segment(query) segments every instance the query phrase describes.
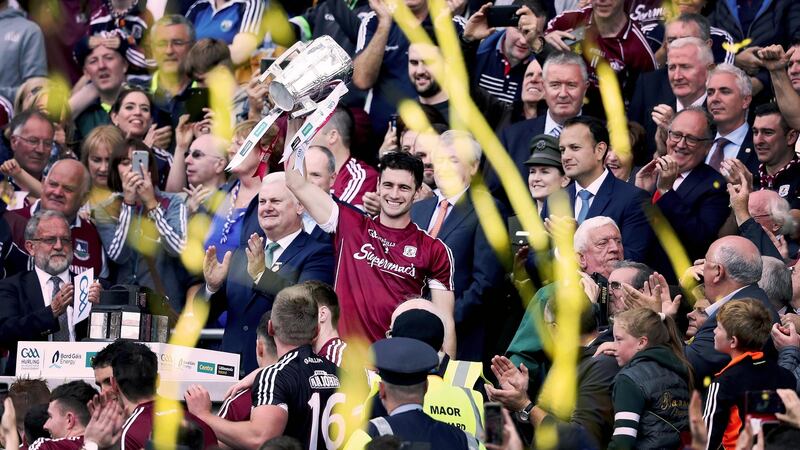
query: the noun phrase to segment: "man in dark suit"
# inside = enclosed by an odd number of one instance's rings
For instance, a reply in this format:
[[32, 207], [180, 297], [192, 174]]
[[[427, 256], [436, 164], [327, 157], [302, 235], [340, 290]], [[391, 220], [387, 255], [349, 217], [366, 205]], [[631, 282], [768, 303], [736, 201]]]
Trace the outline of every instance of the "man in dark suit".
[[433, 197], [414, 203], [411, 209], [411, 219], [417, 226], [445, 243], [451, 250], [454, 263], [455, 310], [454, 315], [458, 340], [456, 360], [480, 361], [483, 355], [487, 303], [502, 280], [502, 268], [483, 232], [471, 196], [470, 180], [477, 171], [482, 152], [478, 143], [468, 134], [449, 130], [442, 135], [433, 153], [434, 177], [438, 187]]
[[[630, 184], [618, 179], [605, 168], [604, 163], [606, 153], [608, 149], [609, 137], [605, 124], [599, 120], [588, 116], [579, 116], [566, 121], [559, 142], [565, 174], [573, 180], [566, 189], [574, 215], [579, 225], [586, 219], [598, 216], [610, 217], [619, 227], [623, 243], [625, 259], [642, 263], [654, 239], [652, 230], [644, 213], [643, 204], [649, 200], [646, 192]], [[549, 206], [546, 202], [541, 213], [544, 218], [549, 215]]]
[[[636, 174], [636, 186], [653, 193], [652, 202], [657, 205], [670, 224], [686, 250], [691, 261], [702, 258], [706, 250], [716, 239], [722, 226], [730, 214], [729, 203], [725, 180], [719, 173], [703, 162], [712, 141], [712, 117], [700, 107], [690, 107], [678, 113], [669, 126], [667, 142], [667, 154], [650, 162]], [[658, 271], [663, 271], [665, 267], [655, 267]]]
[[735, 158], [740, 160], [754, 176], [758, 176], [758, 170], [759, 162], [753, 144], [753, 132], [747, 120], [748, 116], [748, 109], [752, 100], [752, 85], [750, 77], [737, 67], [727, 64], [720, 64], [709, 75], [707, 86], [707, 96], [708, 110], [713, 116], [717, 131], [713, 144], [706, 158], [705, 162], [719, 172], [721, 162], [725, 159]]
[[[72, 323], [72, 306], [74, 291], [71, 282], [71, 275], [68, 269], [73, 257], [70, 228], [66, 218], [59, 212], [46, 210], [35, 214], [29, 221], [25, 229], [25, 250], [34, 257], [34, 269], [17, 274], [0, 282], [0, 344], [10, 350], [9, 360], [5, 369], [5, 375], [13, 375], [15, 370], [17, 343], [24, 340], [35, 341], [45, 340], [64, 341], [76, 341], [86, 336], [88, 319], [76, 324]], [[87, 291], [90, 303], [99, 303], [100, 285], [94, 282]]]
[[[706, 81], [709, 71], [713, 65], [713, 55], [707, 41], [701, 40], [699, 30], [697, 36], [681, 37], [671, 42], [668, 48], [666, 67], [641, 75], [629, 107], [629, 119], [640, 123], [646, 130], [648, 153], [634, 156], [636, 164], [643, 165], [649, 162], [656, 149], [656, 133], [659, 126], [666, 127], [674, 113], [692, 105], [704, 105], [706, 100]], [[680, 21], [667, 27], [668, 33], [678, 33]]]
[[[258, 198], [257, 217], [254, 213], [254, 208], [249, 209], [240, 241], [240, 246], [232, 255], [226, 254], [221, 263], [217, 262], [216, 249], [212, 246], [207, 250], [204, 265], [207, 294], [225, 293], [228, 315], [221, 350], [241, 354], [243, 371], [249, 372], [257, 368], [255, 348], [257, 326], [261, 316], [271, 308], [276, 294], [285, 287], [308, 280], [316, 280], [331, 284], [333, 280], [334, 259], [332, 245], [314, 239], [302, 230], [302, 207], [286, 187], [283, 171], [265, 176]], [[253, 218], [257, 220], [259, 231], [248, 234], [252, 229]]]
[[685, 347], [685, 354], [695, 372], [695, 386], [703, 386], [703, 380], [707, 377], [712, 377], [730, 362], [730, 356], [714, 349], [714, 330], [717, 325], [717, 312], [721, 306], [731, 300], [747, 298], [753, 298], [762, 302], [770, 312], [774, 322], [778, 322], [778, 315], [765, 293], [757, 284], [762, 272], [762, 262], [760, 254], [753, 243], [741, 236], [727, 236], [714, 242], [706, 253], [703, 271], [705, 294], [711, 305], [705, 311], [709, 318], [699, 329], [690, 344]]
[[[563, 129], [565, 121], [580, 114], [586, 91], [589, 85], [586, 65], [581, 56], [573, 53], [558, 52], [551, 55], [546, 61], [543, 68], [545, 99], [548, 109], [546, 114], [511, 125], [500, 132], [499, 139], [515, 163], [523, 180], [527, 180], [528, 168], [525, 163], [530, 156], [530, 143], [533, 137], [540, 134], [546, 134], [558, 137]], [[495, 197], [505, 199], [498, 175], [488, 162], [484, 169], [485, 182], [490, 191]]]

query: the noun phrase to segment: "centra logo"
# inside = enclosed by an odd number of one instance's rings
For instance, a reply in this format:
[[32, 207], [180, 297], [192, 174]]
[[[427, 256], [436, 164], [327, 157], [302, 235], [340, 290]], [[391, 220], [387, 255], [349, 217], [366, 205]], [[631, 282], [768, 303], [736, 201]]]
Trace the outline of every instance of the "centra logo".
[[38, 358], [40, 357], [39, 353], [37, 349], [25, 348], [23, 348], [20, 353], [23, 358]]
[[197, 368], [197, 372], [211, 374], [215, 374], [216, 364], [214, 363], [208, 362], [198, 361]]

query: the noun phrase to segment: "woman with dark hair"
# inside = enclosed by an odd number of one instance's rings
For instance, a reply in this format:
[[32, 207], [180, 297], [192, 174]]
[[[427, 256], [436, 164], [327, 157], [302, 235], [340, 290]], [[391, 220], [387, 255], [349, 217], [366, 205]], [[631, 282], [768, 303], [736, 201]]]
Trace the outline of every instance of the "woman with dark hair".
[[[127, 139], [124, 146], [113, 148], [109, 167], [108, 186], [112, 193], [111, 197], [93, 210], [98, 231], [109, 259], [113, 262], [111, 279], [114, 284], [128, 284], [148, 287], [160, 295], [167, 297], [172, 308], [178, 313], [184, 304], [186, 272], [179, 258], [187, 242], [187, 217], [184, 194], [166, 193], [156, 188], [159, 177], [155, 156], [144, 143], [137, 139]], [[132, 170], [133, 151], [147, 151], [149, 171]]]
[[112, 106], [110, 113], [111, 122], [121, 130], [124, 137], [141, 140], [149, 147], [151, 147], [157, 163], [150, 167], [158, 167], [159, 176], [157, 186], [161, 189], [165, 188], [170, 168], [173, 162], [173, 155], [166, 148], [170, 143], [172, 131], [169, 126], [160, 128], [153, 128], [154, 119], [152, 115], [153, 107], [153, 100], [151, 94], [138, 87], [125, 87], [120, 93], [116, 101]]

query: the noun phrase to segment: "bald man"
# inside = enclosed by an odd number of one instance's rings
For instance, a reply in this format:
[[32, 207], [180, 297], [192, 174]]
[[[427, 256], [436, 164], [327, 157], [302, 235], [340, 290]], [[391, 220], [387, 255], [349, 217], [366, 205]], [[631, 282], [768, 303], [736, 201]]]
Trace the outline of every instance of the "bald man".
[[22, 217], [23, 227], [12, 226], [13, 241], [18, 244], [12, 249], [6, 262], [7, 277], [26, 269], [31, 256], [24, 251], [24, 245], [20, 245], [24, 240], [24, 226], [33, 214], [41, 210], [52, 210], [60, 212], [67, 218], [71, 229], [73, 257], [70, 271], [76, 274], [93, 267], [95, 277], [105, 277], [107, 273], [104, 253], [98, 232], [90, 221], [83, 219], [77, 214], [89, 194], [91, 180], [88, 170], [82, 163], [73, 159], [63, 159], [55, 162], [43, 181], [42, 190], [42, 198], [29, 207], [13, 211]]
[[721, 306], [731, 300], [747, 298], [753, 298], [763, 303], [773, 317], [773, 323], [778, 321], [777, 313], [763, 290], [756, 285], [762, 274], [762, 262], [760, 253], [755, 245], [749, 240], [740, 236], [727, 236], [714, 241], [707, 251], [703, 265], [703, 271], [705, 294], [711, 305], [705, 310], [709, 318], [697, 332], [691, 344], [685, 347], [685, 354], [694, 370], [696, 386], [703, 386], [703, 380], [707, 377], [712, 377], [730, 362], [730, 356], [714, 350], [714, 330], [717, 325], [717, 312]]

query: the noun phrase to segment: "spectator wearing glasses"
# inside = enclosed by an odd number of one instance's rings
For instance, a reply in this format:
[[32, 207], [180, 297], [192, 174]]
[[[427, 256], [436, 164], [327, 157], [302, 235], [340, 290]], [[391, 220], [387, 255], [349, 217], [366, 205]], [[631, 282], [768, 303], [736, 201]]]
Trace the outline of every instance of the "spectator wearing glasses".
[[39, 181], [43, 178], [51, 154], [55, 129], [51, 121], [42, 113], [37, 110], [31, 109], [16, 115], [9, 124], [11, 149], [15, 160], [23, 170]]
[[[0, 343], [11, 351], [4, 374], [13, 375], [15, 370], [17, 341], [33, 341], [47, 340], [60, 341], [74, 341], [86, 336], [88, 320], [76, 325], [71, 323], [73, 294], [72, 275], [69, 270], [73, 257], [72, 240], [68, 223], [64, 215], [56, 211], [43, 211], [34, 215], [25, 228], [25, 250], [34, 257], [34, 268], [0, 281], [0, 294], [4, 301], [0, 303]], [[99, 303], [100, 284], [93, 284], [89, 291], [89, 302]]]
[[714, 129], [713, 119], [701, 108], [692, 106], [684, 109], [673, 118], [667, 133], [667, 154], [652, 160], [637, 173], [636, 185], [652, 194], [652, 201], [662, 212], [683, 244], [691, 260], [702, 258], [704, 252], [716, 238], [720, 229], [730, 213], [728, 196], [725, 187], [726, 183], [723, 177], [703, 161], [711, 145]]
[[158, 20], [152, 27], [150, 32], [151, 46], [157, 69], [153, 74], [149, 89], [154, 99], [154, 105], [158, 111], [157, 121], [160, 126], [171, 125], [176, 128], [179, 117], [185, 112], [185, 104], [188, 89], [193, 86], [192, 81], [187, 74], [183, 63], [195, 41], [195, 29], [191, 22], [181, 15], [167, 15]]

